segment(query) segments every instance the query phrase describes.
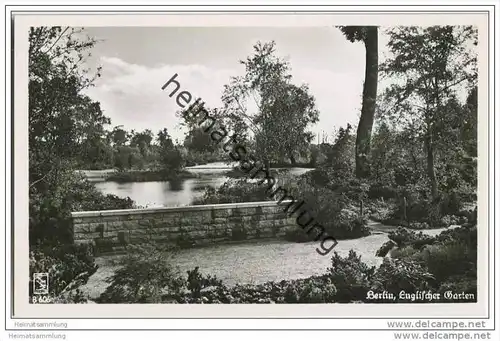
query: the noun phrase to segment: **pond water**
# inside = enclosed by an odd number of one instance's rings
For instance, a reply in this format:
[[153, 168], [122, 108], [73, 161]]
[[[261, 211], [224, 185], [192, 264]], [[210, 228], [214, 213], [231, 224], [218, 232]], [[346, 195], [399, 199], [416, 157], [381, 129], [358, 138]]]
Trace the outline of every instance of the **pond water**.
[[[138, 206], [145, 207], [158, 207], [165, 206], [170, 207], [191, 205], [194, 200], [202, 196], [207, 187], [217, 188], [230, 178], [223, 175], [235, 165], [220, 162], [203, 165], [185, 168], [189, 171], [197, 175], [197, 178], [168, 181], [132, 182], [126, 183], [122, 183], [107, 181], [98, 181], [94, 182], [95, 187], [105, 194], [113, 194], [122, 197], [130, 197]], [[306, 168], [289, 168], [289, 174], [298, 175], [311, 170]], [[93, 174], [87, 174], [91, 178]]]

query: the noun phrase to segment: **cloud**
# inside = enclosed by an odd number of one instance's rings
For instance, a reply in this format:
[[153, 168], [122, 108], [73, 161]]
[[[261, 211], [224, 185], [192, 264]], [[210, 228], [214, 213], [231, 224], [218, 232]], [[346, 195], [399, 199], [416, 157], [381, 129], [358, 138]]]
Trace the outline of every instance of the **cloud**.
[[[181, 85], [177, 93], [183, 90], [189, 91], [196, 98], [200, 97], [210, 107], [220, 106], [223, 86], [228, 83], [230, 77], [239, 75], [244, 71], [242, 67], [238, 69], [217, 69], [198, 64], [182, 65], [166, 65], [148, 66], [128, 63], [120, 58], [102, 56], [100, 62], [103, 67], [102, 77], [96, 82], [96, 86], [86, 91], [92, 98], [100, 102], [105, 114], [112, 119], [112, 125], [124, 125], [126, 129], [133, 129], [137, 130], [150, 129], [155, 132], [166, 127], [172, 136], [182, 141], [184, 133], [179, 126], [179, 120], [175, 114], [179, 109], [174, 96], [169, 98], [169, 91], [162, 91], [161, 87], [175, 74], [179, 74], [176, 79]], [[360, 105], [364, 66], [352, 68], [342, 73], [330, 70], [312, 67], [304, 63], [292, 62], [292, 72], [294, 84], [308, 83], [312, 94], [316, 97], [316, 103], [320, 113], [320, 121], [312, 130], [316, 133], [323, 131], [330, 134], [335, 127], [342, 126], [348, 122], [356, 123]]]
[[156, 67], [150, 67], [134, 64], [130, 64], [118, 58], [101, 57], [100, 63], [103, 67], [102, 77], [96, 82], [96, 86], [86, 91], [88, 95], [100, 102], [105, 114], [112, 119], [112, 125], [123, 125], [128, 129], [142, 130], [149, 129], [156, 131], [166, 127], [172, 136], [179, 138], [183, 138], [183, 132], [178, 129], [179, 120], [174, 114], [180, 109], [175, 100], [176, 95], [169, 97], [170, 92], [162, 91], [161, 87], [175, 74], [179, 75], [175, 78], [180, 84], [180, 88], [177, 93], [183, 90], [189, 91], [194, 98], [201, 97], [210, 106], [220, 106], [220, 96], [223, 85], [227, 83], [230, 76], [235, 74], [234, 70], [214, 70], [201, 65], [160, 65]]

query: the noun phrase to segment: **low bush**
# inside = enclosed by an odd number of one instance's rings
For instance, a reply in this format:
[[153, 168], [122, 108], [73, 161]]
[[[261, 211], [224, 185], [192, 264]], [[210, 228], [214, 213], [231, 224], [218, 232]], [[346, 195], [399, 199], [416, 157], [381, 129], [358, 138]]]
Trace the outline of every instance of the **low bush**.
[[448, 278], [445, 282], [443, 282], [440, 286], [438, 290], [442, 297], [444, 297], [445, 293], [450, 291], [454, 293], [461, 293], [468, 294], [468, 296], [451, 300], [449, 299], [445, 300], [448, 302], [464, 303], [465, 302], [477, 302], [477, 279], [475, 276], [471, 277], [466, 277], [459, 275]]
[[[224, 152], [218, 153], [219, 149], [217, 147], [216, 152], [208, 151], [204, 151], [202, 152], [191, 149], [186, 150], [183, 156], [185, 160], [185, 166], [188, 167], [192, 166], [210, 164], [208, 163], [222, 162], [227, 161], [223, 159], [225, 158]], [[206, 137], [210, 140], [210, 136], [204, 133]], [[212, 142], [213, 141], [209, 141], [209, 147]]]
[[361, 256], [359, 256], [351, 249], [348, 256], [344, 258], [340, 256], [336, 251], [332, 257], [332, 267], [327, 269], [327, 271], [329, 277], [336, 288], [335, 300], [338, 302], [349, 302], [359, 300], [364, 300], [368, 291], [369, 291], [375, 272], [376, 267], [370, 267], [361, 261]]
[[39, 245], [31, 247], [29, 264], [30, 270], [30, 277], [29, 294], [31, 299], [33, 292], [33, 286], [32, 279], [34, 273], [48, 273], [49, 279], [49, 294], [56, 299], [62, 301], [72, 303], [84, 303], [87, 299], [77, 288], [87, 283], [88, 279], [96, 272], [98, 267], [95, 263], [91, 247], [84, 245]]
[[[393, 225], [404, 225], [418, 223], [426, 223], [431, 227], [445, 227], [466, 222], [464, 218], [468, 221], [473, 220], [469, 213], [465, 212], [462, 208], [472, 200], [469, 195], [455, 191], [445, 192], [441, 192], [439, 196], [432, 200], [427, 193], [417, 186], [408, 186], [400, 190], [397, 199], [397, 203], [391, 215], [387, 218], [387, 224], [391, 221], [400, 221], [400, 223], [390, 223]], [[406, 198], [406, 217], [405, 219], [404, 203], [403, 198]], [[465, 217], [460, 220], [460, 216]]]
[[211, 286], [223, 286], [222, 281], [219, 280], [214, 276], [209, 275], [207, 276], [202, 275], [199, 271], [199, 267], [197, 267], [193, 270], [187, 271], [187, 288], [191, 293], [195, 297], [201, 297], [201, 290]]
[[197, 199], [192, 203], [195, 205], [218, 204], [226, 203], [247, 202], [269, 201], [272, 200], [267, 192], [266, 193], [267, 186], [256, 182], [251, 182], [246, 179], [230, 179], [217, 189], [212, 188], [208, 188], [205, 192], [202, 198]]
[[421, 232], [417, 233], [411, 230], [399, 226], [396, 230], [389, 232], [388, 237], [391, 240], [400, 248], [407, 246], [411, 246], [413, 247], [420, 248], [424, 245], [431, 244], [435, 241], [435, 238], [425, 234]]
[[337, 239], [347, 239], [360, 238], [366, 236], [370, 234], [370, 230], [367, 224], [366, 219], [357, 217], [351, 220], [342, 220], [332, 227], [326, 229], [328, 234], [335, 237]]
[[393, 250], [396, 245], [392, 240], [388, 240], [390, 241], [385, 242], [377, 251], [375, 255], [378, 257], [384, 257], [392, 250]]
[[426, 222], [411, 222], [408, 228], [414, 230], [422, 230], [431, 229], [431, 226]]
[[377, 292], [381, 292], [386, 291], [393, 294], [398, 297], [400, 292], [404, 291], [408, 293], [414, 293], [418, 291], [426, 290], [430, 289], [435, 281], [435, 277], [422, 265], [415, 261], [403, 259], [398, 259], [384, 258], [382, 265], [378, 268], [373, 277], [373, 282], [371, 289]]
[[73, 242], [71, 228], [71, 212], [78, 211], [108, 210], [115, 209], [126, 209], [134, 207], [134, 202], [129, 198], [121, 198], [114, 195], [105, 195], [98, 191], [93, 184], [88, 181], [80, 174], [76, 174], [71, 170], [61, 171], [53, 188], [48, 188], [41, 192], [35, 187], [30, 189], [29, 217], [30, 221], [29, 228], [30, 245], [42, 244], [70, 244]]
[[178, 292], [185, 286], [185, 282], [180, 278], [178, 269], [174, 267], [170, 264], [170, 254], [164, 249], [157, 248], [151, 245], [146, 244], [139, 246], [129, 246], [129, 253], [121, 259], [120, 263], [121, 267], [110, 277], [106, 280], [110, 284], [97, 300], [100, 303], [159, 303], [163, 301], [165, 296], [170, 296]]
[[397, 192], [397, 188], [385, 185], [386, 184], [374, 183], [376, 184], [371, 184], [367, 193], [368, 198], [373, 199], [377, 199], [382, 198], [386, 200], [390, 199], [394, 199], [397, 198], [398, 193]]
[[[366, 201], [365, 206], [366, 206], [365, 211], [369, 218], [374, 221], [378, 222], [382, 222], [388, 220], [394, 208], [394, 200], [387, 201], [378, 199], [380, 200], [374, 200]], [[394, 225], [405, 225], [399, 222]], [[391, 223], [387, 225], [392, 225]]]
[[[325, 228], [325, 233], [338, 239], [342, 239], [357, 238], [369, 235], [370, 231], [364, 217], [359, 217], [359, 215], [351, 210], [347, 209], [350, 199], [346, 196], [332, 190], [326, 187], [319, 186], [314, 183], [310, 176], [306, 174], [291, 189], [292, 193], [295, 198], [299, 198], [305, 202], [303, 210], [309, 212], [309, 215], [314, 218], [316, 222]], [[304, 239], [305, 232], [298, 229], [298, 231], [292, 231], [292, 237], [295, 236], [297, 241], [301, 241], [312, 240], [317, 234], [310, 233], [312, 238]]]
[[442, 232], [436, 237], [438, 242], [444, 243], [460, 241], [467, 243], [469, 245], [477, 247], [477, 226], [469, 227], [465, 226], [455, 228], [446, 230]]
[[282, 299], [278, 297], [276, 300], [278, 304], [282, 301], [285, 303], [334, 303], [337, 295], [337, 289], [334, 283], [326, 276], [314, 276], [304, 280], [293, 281], [287, 285], [287, 288]]
[[420, 254], [421, 250], [417, 249], [412, 246], [405, 246], [407, 247], [399, 248], [395, 248], [390, 251], [390, 257], [396, 259], [414, 259], [417, 257], [416, 255]]
[[454, 241], [454, 242], [443, 244], [438, 244], [427, 246], [421, 257], [426, 265], [430, 272], [434, 274], [439, 282], [442, 282], [453, 276], [457, 275], [468, 277], [476, 275], [476, 252], [473, 246], [472, 246], [460, 241]]
[[303, 279], [275, 282], [270, 282], [254, 285], [239, 285], [229, 288], [223, 285], [216, 285], [208, 286], [200, 290], [198, 296], [189, 290], [175, 298], [175, 302], [180, 303], [221, 303], [230, 304], [237, 303], [241, 304], [264, 303], [335, 303], [336, 287], [327, 276], [313, 276], [305, 279]]
[[[463, 292], [473, 294], [475, 300], [477, 297], [477, 227], [459, 227], [444, 231], [435, 237], [429, 237], [422, 234], [400, 229], [390, 236], [391, 240], [397, 240], [399, 243], [399, 248], [391, 251], [391, 258], [402, 261], [415, 262], [432, 275], [433, 280], [426, 283], [431, 284], [434, 290], [443, 293], [451, 288], [456, 288], [456, 292]], [[466, 301], [457, 299], [457, 303]], [[450, 302], [443, 298], [442, 302]]]
[[440, 222], [441, 226], [446, 227], [448, 227], [452, 225], [456, 225], [459, 224], [460, 220], [458, 216], [452, 215], [446, 215], [442, 217]]

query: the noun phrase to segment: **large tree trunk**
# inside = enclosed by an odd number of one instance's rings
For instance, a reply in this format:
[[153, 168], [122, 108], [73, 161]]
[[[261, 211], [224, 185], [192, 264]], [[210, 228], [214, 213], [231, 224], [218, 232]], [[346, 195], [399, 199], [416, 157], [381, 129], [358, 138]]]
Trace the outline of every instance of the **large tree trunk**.
[[356, 147], [356, 176], [359, 178], [365, 178], [369, 176], [370, 172], [369, 160], [371, 136], [374, 119], [377, 92], [378, 78], [378, 31], [376, 26], [370, 26], [366, 28], [366, 33], [364, 41], [366, 52], [366, 56], [365, 79], [363, 89], [363, 95], [361, 115], [357, 130]]
[[438, 196], [437, 182], [436, 177], [434, 161], [434, 150], [432, 136], [429, 130], [425, 139], [425, 145], [427, 156], [427, 172], [431, 187], [431, 196], [434, 201]]

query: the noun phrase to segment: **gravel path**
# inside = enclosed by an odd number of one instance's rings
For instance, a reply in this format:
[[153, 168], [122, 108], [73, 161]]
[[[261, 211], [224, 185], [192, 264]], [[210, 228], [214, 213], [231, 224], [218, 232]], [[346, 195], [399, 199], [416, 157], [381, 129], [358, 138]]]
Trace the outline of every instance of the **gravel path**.
[[[325, 273], [330, 264], [331, 257], [334, 251], [345, 257], [352, 248], [366, 264], [378, 266], [382, 262], [382, 258], [376, 257], [375, 253], [382, 244], [388, 240], [386, 232], [395, 228], [377, 224], [370, 225], [374, 231], [372, 235], [358, 239], [346, 240], [341, 240], [332, 252], [326, 256], [322, 256], [316, 252], [316, 242], [306, 243], [295, 243], [283, 241], [275, 241], [241, 244], [232, 244], [212, 246], [202, 248], [182, 250], [172, 257], [173, 264], [177, 265], [182, 273], [199, 266], [201, 273], [215, 275], [227, 285], [250, 283], [256, 284], [268, 281], [277, 281], [285, 279], [297, 279]], [[92, 297], [96, 297], [106, 289], [107, 285], [105, 279], [112, 274], [117, 267], [109, 264], [111, 260], [117, 257], [109, 256], [96, 259], [99, 269], [82, 289]], [[445, 229], [432, 229], [423, 232], [432, 236], [438, 234]]]

